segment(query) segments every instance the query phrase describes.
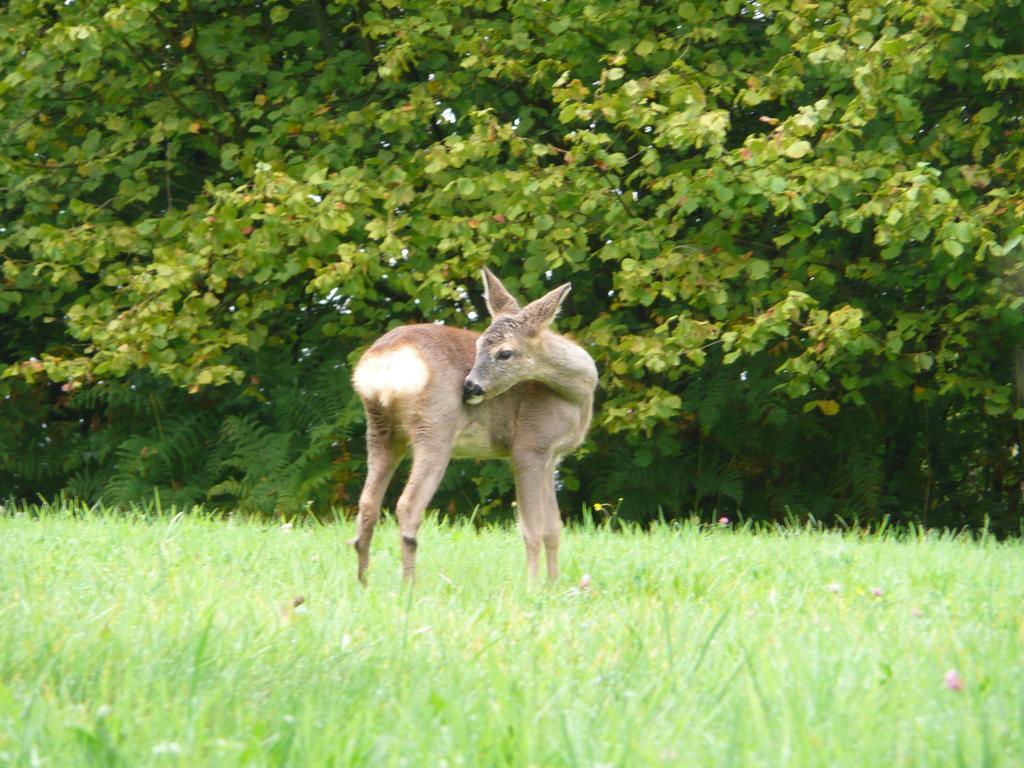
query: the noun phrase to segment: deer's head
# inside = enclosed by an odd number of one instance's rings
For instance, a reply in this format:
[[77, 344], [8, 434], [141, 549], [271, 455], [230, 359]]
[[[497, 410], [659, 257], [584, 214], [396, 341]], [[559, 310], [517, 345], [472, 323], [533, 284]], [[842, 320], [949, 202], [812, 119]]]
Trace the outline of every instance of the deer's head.
[[494, 274], [484, 267], [483, 276], [485, 300], [492, 319], [491, 324], [477, 341], [475, 362], [463, 385], [463, 400], [470, 404], [476, 404], [487, 398], [499, 395], [518, 383], [536, 378], [539, 368], [545, 364], [541, 336], [549, 327], [571, 286], [566, 284], [554, 289], [544, 296], [522, 308]]

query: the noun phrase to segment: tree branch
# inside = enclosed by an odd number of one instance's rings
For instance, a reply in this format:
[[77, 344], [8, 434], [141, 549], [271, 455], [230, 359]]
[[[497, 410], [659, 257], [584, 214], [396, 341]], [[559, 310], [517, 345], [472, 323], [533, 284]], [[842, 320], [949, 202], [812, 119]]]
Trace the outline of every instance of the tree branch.
[[336, 51], [336, 43], [330, 29], [329, 20], [321, 1], [319, 0], [310, 0], [309, 4], [312, 9], [314, 22], [320, 37], [321, 45], [327, 58], [333, 58]]

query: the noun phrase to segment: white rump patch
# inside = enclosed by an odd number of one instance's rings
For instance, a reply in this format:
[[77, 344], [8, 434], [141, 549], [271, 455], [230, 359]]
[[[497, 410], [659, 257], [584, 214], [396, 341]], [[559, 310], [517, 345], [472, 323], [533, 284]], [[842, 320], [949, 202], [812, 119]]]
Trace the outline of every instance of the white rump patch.
[[366, 399], [379, 401], [385, 408], [396, 398], [417, 394], [424, 389], [429, 379], [429, 369], [419, 352], [413, 346], [403, 345], [364, 355], [358, 363], [353, 375], [353, 384], [357, 392]]

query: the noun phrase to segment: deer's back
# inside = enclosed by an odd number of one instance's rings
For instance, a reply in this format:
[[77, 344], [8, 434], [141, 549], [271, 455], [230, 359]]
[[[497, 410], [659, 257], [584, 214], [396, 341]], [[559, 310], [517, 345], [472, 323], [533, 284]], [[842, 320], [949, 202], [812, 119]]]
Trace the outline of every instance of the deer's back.
[[386, 408], [403, 401], [418, 400], [431, 395], [444, 393], [449, 400], [453, 395], [457, 403], [460, 396], [462, 383], [472, 366], [475, 355], [475, 342], [479, 334], [467, 330], [429, 324], [418, 324], [395, 328], [376, 341], [360, 358], [353, 375], [353, 385], [364, 401], [376, 403]]
[[527, 450], [535, 444], [538, 451], [551, 448], [560, 455], [574, 449], [582, 439], [590, 419], [590, 402], [574, 404], [564, 400], [542, 383], [527, 381], [477, 405], [467, 406], [462, 402], [462, 387], [475, 359], [478, 333], [440, 325], [421, 324], [396, 327], [376, 341], [359, 360], [353, 375], [353, 386], [365, 402], [408, 436], [421, 430], [450, 429], [455, 433], [454, 456], [480, 458], [509, 456], [514, 443]]

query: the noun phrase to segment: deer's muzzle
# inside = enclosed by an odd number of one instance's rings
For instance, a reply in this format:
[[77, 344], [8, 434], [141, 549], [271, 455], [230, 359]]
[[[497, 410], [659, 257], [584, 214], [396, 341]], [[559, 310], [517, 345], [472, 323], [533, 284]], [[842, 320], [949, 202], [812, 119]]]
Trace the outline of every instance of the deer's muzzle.
[[482, 401], [484, 393], [484, 389], [476, 382], [467, 378], [464, 383], [462, 395], [463, 401], [469, 404], [476, 404]]

